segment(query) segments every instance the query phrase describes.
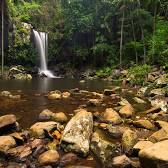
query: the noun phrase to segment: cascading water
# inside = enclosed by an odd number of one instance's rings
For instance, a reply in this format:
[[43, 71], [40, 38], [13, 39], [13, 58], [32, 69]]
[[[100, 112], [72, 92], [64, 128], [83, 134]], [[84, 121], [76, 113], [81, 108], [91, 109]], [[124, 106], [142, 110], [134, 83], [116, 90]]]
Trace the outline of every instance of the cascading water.
[[37, 47], [40, 58], [40, 69], [39, 73], [40, 75], [44, 75], [50, 78], [55, 78], [55, 77], [52, 73], [52, 72], [48, 70], [47, 66], [46, 55], [47, 57], [48, 43], [48, 34], [44, 32], [38, 32], [35, 30], [33, 30], [33, 31], [35, 38], [36, 47]]

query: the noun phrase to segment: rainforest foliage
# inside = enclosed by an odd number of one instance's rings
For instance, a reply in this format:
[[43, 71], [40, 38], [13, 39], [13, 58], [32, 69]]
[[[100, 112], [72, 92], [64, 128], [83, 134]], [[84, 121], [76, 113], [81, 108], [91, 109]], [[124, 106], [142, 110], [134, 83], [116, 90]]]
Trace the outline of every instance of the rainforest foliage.
[[[168, 62], [168, 2], [165, 0], [44, 0], [7, 0], [8, 12], [10, 23], [9, 49], [6, 58], [8, 64], [21, 63], [27, 65], [35, 65], [36, 61], [36, 53], [33, 46], [28, 37], [30, 33], [29, 30], [32, 28], [49, 33], [49, 61], [50, 65], [55, 65], [59, 63], [63, 63], [75, 67], [87, 66], [98, 67], [107, 67], [103, 70], [98, 72], [100, 76], [103, 71], [111, 72], [111, 68], [118, 66], [129, 66], [135, 64], [155, 64], [167, 66]], [[145, 68], [144, 73], [148, 72], [148, 67]]]

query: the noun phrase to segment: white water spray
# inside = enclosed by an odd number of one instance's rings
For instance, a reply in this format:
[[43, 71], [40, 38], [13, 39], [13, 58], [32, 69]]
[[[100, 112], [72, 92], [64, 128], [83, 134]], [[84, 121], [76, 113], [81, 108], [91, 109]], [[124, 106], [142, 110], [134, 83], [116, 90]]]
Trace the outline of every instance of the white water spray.
[[47, 66], [46, 55], [47, 57], [48, 43], [48, 34], [44, 32], [38, 32], [35, 30], [33, 30], [33, 31], [35, 38], [36, 47], [37, 47], [40, 58], [40, 69], [39, 73], [40, 75], [44, 75], [50, 78], [55, 78], [55, 77], [52, 73], [52, 72], [48, 70]]

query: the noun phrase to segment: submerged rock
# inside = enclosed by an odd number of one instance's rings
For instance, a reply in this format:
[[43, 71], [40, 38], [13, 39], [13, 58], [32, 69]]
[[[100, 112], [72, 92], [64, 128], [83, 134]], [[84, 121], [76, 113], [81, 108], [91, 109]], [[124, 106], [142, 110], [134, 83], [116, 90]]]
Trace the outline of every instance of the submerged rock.
[[52, 164], [56, 165], [59, 159], [59, 153], [57, 151], [53, 150], [49, 150], [43, 153], [39, 156], [38, 161], [40, 165], [48, 165]]
[[104, 113], [102, 118], [104, 122], [111, 123], [115, 125], [120, 124], [122, 123], [122, 119], [121, 118], [117, 112], [111, 108], [107, 108]]
[[11, 95], [11, 92], [7, 91], [2, 91], [1, 94], [1, 96], [8, 97]]
[[87, 105], [90, 106], [94, 106], [97, 107], [95, 106], [100, 106], [102, 102], [102, 100], [100, 99], [90, 99], [89, 101], [88, 99]]
[[63, 133], [61, 140], [61, 147], [66, 151], [70, 151], [74, 152], [79, 153], [85, 156], [88, 154], [89, 150], [90, 138], [92, 134], [93, 128], [93, 117], [91, 113], [84, 110], [80, 110], [74, 117], [73, 116], [66, 126]]
[[48, 99], [54, 100], [57, 99], [61, 99], [62, 95], [60, 91], [56, 90], [57, 91], [52, 91], [48, 93]]
[[128, 104], [126, 105], [119, 110], [119, 114], [123, 117], [128, 118], [133, 116], [131, 115], [133, 115], [135, 111], [131, 104]]
[[92, 138], [90, 146], [90, 148], [93, 153], [101, 162], [104, 166], [109, 164], [110, 163], [111, 163], [112, 158], [118, 155], [119, 155], [120, 151], [120, 147], [119, 144], [116, 144], [108, 141], [102, 138], [99, 134], [100, 133], [94, 132]]
[[164, 140], [166, 141], [163, 141], [156, 143], [149, 147], [144, 149], [139, 152], [139, 157], [141, 164], [143, 168], [166, 168], [168, 164], [168, 140]]
[[16, 145], [16, 142], [12, 136], [0, 136], [0, 152], [2, 152], [6, 153], [7, 151], [8, 150]]
[[68, 153], [66, 154], [60, 159], [59, 166], [64, 167], [68, 165], [72, 165], [74, 163], [78, 160], [78, 156], [76, 154], [72, 153]]

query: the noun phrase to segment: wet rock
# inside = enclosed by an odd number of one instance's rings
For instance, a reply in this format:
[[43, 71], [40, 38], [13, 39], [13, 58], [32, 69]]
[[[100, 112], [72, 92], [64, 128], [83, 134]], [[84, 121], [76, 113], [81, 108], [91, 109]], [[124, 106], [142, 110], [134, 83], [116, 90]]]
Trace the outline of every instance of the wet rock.
[[42, 120], [51, 120], [53, 116], [53, 112], [47, 109], [43, 110], [39, 115], [39, 119]]
[[93, 153], [101, 162], [104, 166], [109, 164], [110, 163], [111, 163], [112, 158], [118, 155], [119, 155], [119, 144], [115, 144], [108, 141], [102, 138], [99, 134], [100, 133], [94, 132], [92, 138], [90, 146], [90, 148]]
[[9, 98], [15, 100], [21, 99], [21, 95], [9, 95]]
[[112, 138], [118, 139], [121, 138], [123, 133], [121, 131], [119, 127], [115, 127], [111, 125], [108, 125], [106, 128], [108, 132], [106, 133]]
[[148, 120], [143, 119], [145, 120], [140, 119], [142, 120], [133, 121], [133, 125], [136, 127], [140, 128], [144, 128], [150, 130], [154, 129], [154, 125]]
[[100, 106], [102, 102], [102, 100], [100, 99], [90, 99], [87, 103], [88, 106], [96, 106], [94, 107], [99, 106]]
[[71, 92], [63, 92], [62, 95], [62, 97], [66, 99], [67, 98], [69, 98], [71, 94], [69, 93]]
[[154, 144], [150, 147], [144, 149], [139, 152], [139, 157], [141, 164], [143, 168], [166, 168], [168, 164], [168, 140], [164, 140], [166, 141], [159, 142]]
[[104, 113], [103, 116], [103, 121], [109, 123], [111, 123], [115, 125], [123, 123], [122, 122], [122, 120], [118, 113], [111, 108], [107, 108]]
[[132, 117], [132, 115], [133, 115], [135, 111], [131, 104], [128, 104], [126, 105], [119, 110], [119, 114], [123, 117], [128, 118]]
[[9, 71], [8, 77], [11, 79], [26, 80], [31, 80], [32, 78], [32, 76], [31, 75], [26, 73], [26, 71], [24, 67], [20, 65], [12, 67]]
[[7, 152], [10, 157], [13, 157], [19, 161], [25, 161], [27, 157], [31, 154], [32, 154], [32, 151], [30, 147], [26, 145], [22, 145], [24, 146], [19, 146], [8, 150]]
[[57, 91], [52, 91], [48, 93], [48, 99], [54, 100], [57, 99], [61, 99], [62, 95], [60, 91], [56, 90]]
[[11, 136], [0, 136], [0, 152], [2, 152], [6, 153], [7, 151], [8, 150], [16, 145], [16, 143], [13, 137]]
[[125, 152], [129, 154], [131, 153], [133, 148], [136, 143], [137, 143], [138, 139], [136, 132], [131, 130], [126, 130], [123, 135], [122, 138], [122, 145]]
[[114, 168], [131, 168], [131, 161], [126, 155], [122, 155], [120, 156], [114, 157], [112, 160], [112, 162], [109, 167]]
[[80, 153], [85, 156], [88, 154], [89, 150], [90, 138], [92, 133], [93, 127], [93, 117], [91, 113], [84, 110], [82, 110], [79, 112], [73, 117], [71, 119], [66, 126], [63, 133], [61, 140], [61, 144], [62, 148], [66, 151], [70, 151]]
[[39, 156], [38, 161], [40, 165], [44, 165], [55, 164], [56, 165], [59, 159], [59, 155], [57, 151], [53, 150], [48, 150], [50, 151], [47, 151], [43, 153]]
[[73, 153], [68, 153], [64, 155], [63, 156], [60, 160], [59, 166], [64, 167], [68, 165], [71, 165], [77, 161], [78, 159], [77, 155]]
[[105, 89], [103, 94], [106, 96], [111, 96], [109, 95], [114, 94], [113, 90], [107, 89]]
[[53, 118], [53, 120], [61, 123], [67, 122], [68, 120], [67, 116], [64, 114], [66, 113], [60, 112], [56, 113], [54, 113]]
[[5, 115], [0, 117], [0, 129], [1, 131], [6, 130], [8, 131], [10, 128], [16, 128], [16, 116], [12, 114], [8, 114], [10, 115]]
[[31, 135], [39, 138], [44, 138], [45, 136], [45, 132], [44, 130], [48, 131], [48, 132], [54, 129], [56, 129], [61, 125], [59, 124], [58, 123], [53, 121], [48, 121], [50, 122], [39, 122], [35, 123], [32, 127], [31, 125], [30, 131]]
[[133, 152], [137, 157], [139, 152], [139, 151], [143, 149], [145, 149], [153, 145], [154, 144], [150, 141], [143, 141], [145, 140], [137, 142], [133, 148]]
[[1, 96], [8, 97], [11, 95], [11, 92], [7, 91], [2, 91], [1, 94]]
[[31, 80], [32, 78], [33, 77], [29, 74], [26, 74], [21, 73], [14, 75], [14, 77], [12, 78], [19, 80]]
[[39, 119], [42, 120], [50, 120], [58, 122], [62, 122], [60, 123], [65, 122], [68, 120], [68, 119], [66, 115], [62, 112], [54, 113], [51, 111], [47, 109], [43, 110], [39, 115]]

